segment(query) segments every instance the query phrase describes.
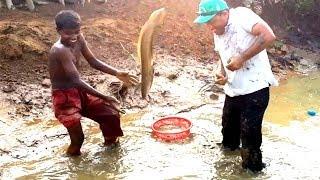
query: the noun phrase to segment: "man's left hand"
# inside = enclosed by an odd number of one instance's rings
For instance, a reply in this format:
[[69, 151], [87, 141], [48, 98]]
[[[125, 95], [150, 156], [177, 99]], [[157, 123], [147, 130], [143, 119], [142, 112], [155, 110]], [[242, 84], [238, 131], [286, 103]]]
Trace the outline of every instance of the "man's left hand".
[[243, 57], [241, 56], [235, 56], [230, 58], [226, 67], [228, 69], [232, 71], [238, 70], [241, 69], [245, 61]]
[[137, 85], [139, 83], [138, 78], [137, 76], [132, 75], [127, 72], [118, 71], [116, 75], [116, 76], [119, 80], [123, 81], [124, 85], [128, 87], [131, 86]]

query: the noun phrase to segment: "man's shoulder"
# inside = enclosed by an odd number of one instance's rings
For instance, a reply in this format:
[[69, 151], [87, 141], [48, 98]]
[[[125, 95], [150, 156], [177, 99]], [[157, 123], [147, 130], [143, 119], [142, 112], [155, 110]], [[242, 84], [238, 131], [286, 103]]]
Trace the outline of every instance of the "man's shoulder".
[[57, 55], [61, 55], [63, 53], [67, 53], [69, 49], [63, 45], [60, 41], [57, 41], [56, 44], [55, 42], [51, 48], [49, 53], [52, 54]]
[[233, 9], [236, 13], [247, 13], [254, 12], [249, 8], [241, 6], [237, 7]]
[[244, 19], [253, 18], [257, 16], [257, 14], [249, 8], [245, 7], [237, 7], [235, 8], [230, 10], [232, 14], [232, 15], [237, 18], [233, 18], [238, 20], [237, 21], [243, 22], [246, 20]]

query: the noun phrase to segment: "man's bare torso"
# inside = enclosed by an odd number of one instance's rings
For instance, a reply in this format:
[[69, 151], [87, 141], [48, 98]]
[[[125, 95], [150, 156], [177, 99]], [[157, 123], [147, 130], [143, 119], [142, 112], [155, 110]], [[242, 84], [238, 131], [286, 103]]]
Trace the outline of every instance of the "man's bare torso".
[[[59, 39], [52, 47], [50, 51], [49, 60], [49, 72], [53, 90], [54, 89], [63, 89], [70, 88], [74, 86], [71, 80], [70, 76], [71, 75], [66, 73], [59, 59], [60, 56], [64, 55], [68, 56], [67, 59], [68, 60], [72, 61], [75, 66], [77, 67], [79, 63], [81, 54], [81, 43], [79, 42], [74, 45], [74, 47], [67, 47], [62, 44]], [[60, 53], [62, 49], [70, 52], [72, 53], [64, 54]]]

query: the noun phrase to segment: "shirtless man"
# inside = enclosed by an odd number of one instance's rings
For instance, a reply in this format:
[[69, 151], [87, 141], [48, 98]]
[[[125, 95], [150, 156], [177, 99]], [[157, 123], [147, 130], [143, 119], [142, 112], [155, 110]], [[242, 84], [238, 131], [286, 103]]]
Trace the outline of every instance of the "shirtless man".
[[103, 143], [107, 146], [115, 146], [118, 142], [118, 137], [124, 135], [120, 126], [120, 119], [118, 105], [119, 102], [114, 98], [100, 93], [80, 78], [76, 65], [79, 60], [81, 53], [91, 67], [116, 77], [128, 85], [134, 85], [138, 82], [135, 76], [131, 75], [126, 72], [120, 71], [104, 63], [96, 58], [90, 50], [84, 37], [81, 31], [81, 18], [77, 13], [71, 10], [62, 10], [55, 16], [56, 29], [60, 36], [60, 38], [52, 47], [49, 53], [49, 70], [52, 87], [52, 93], [53, 105], [56, 118], [67, 128], [71, 141], [71, 143], [67, 150], [67, 154], [72, 155], [80, 155], [80, 149], [84, 140], [84, 136], [80, 121], [82, 116], [89, 118], [99, 123], [105, 142]]

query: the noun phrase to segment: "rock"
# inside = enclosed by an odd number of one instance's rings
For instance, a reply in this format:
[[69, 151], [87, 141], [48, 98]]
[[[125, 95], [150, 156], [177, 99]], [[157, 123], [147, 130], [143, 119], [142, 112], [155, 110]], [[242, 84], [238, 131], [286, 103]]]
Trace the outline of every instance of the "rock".
[[213, 85], [211, 88], [212, 91], [216, 93], [223, 93], [224, 92], [223, 88], [216, 85]]
[[4, 86], [2, 89], [2, 91], [6, 93], [10, 93], [16, 90], [15, 89], [12, 85], [6, 85], [8, 86]]
[[165, 53], [163, 49], [159, 49], [157, 52], [158, 55], [163, 55]]
[[219, 96], [217, 94], [213, 93], [209, 96], [211, 100], [218, 100]]
[[298, 62], [302, 59], [304, 58], [300, 56], [299, 56], [294, 52], [296, 51], [292, 51], [290, 57], [291, 60]]
[[274, 66], [272, 69], [273, 72], [275, 73], [279, 73], [280, 71], [279, 67], [278, 66]]
[[310, 62], [312, 61], [305, 59], [301, 59], [300, 62], [301, 65], [306, 66], [310, 65]]
[[286, 54], [289, 50], [289, 49], [287, 45], [285, 44], [281, 47], [281, 51], [285, 52]]
[[88, 81], [89, 85], [93, 87], [94, 88], [96, 88], [97, 84], [95, 81], [96, 80], [90, 79], [88, 80], [89, 82]]
[[100, 84], [104, 83], [105, 79], [103, 78], [99, 78], [97, 81], [98, 84]]
[[187, 55], [191, 54], [191, 50], [190, 49], [186, 49], [185, 48], [184, 53]]
[[41, 84], [42, 84], [43, 87], [49, 88], [51, 86], [51, 82], [50, 79], [44, 79]]
[[266, 51], [271, 54], [275, 54], [276, 53], [276, 49], [275, 48], [271, 48]]
[[166, 90], [164, 91], [162, 91], [161, 94], [163, 97], [168, 97], [168, 96], [170, 93], [170, 91]]
[[22, 101], [16, 96], [15, 96], [11, 98], [10, 99], [17, 104], [20, 104]]
[[21, 96], [21, 100], [24, 104], [29, 105], [33, 105], [34, 103], [32, 101], [32, 96], [30, 95], [24, 95], [26, 96]]
[[170, 75], [166, 77], [170, 80], [174, 80], [178, 78], [178, 75], [176, 74], [170, 74]]
[[39, 114], [38, 113], [37, 110], [33, 109], [32, 108], [30, 112], [35, 115]]
[[156, 77], [160, 76], [160, 72], [156, 72], [155, 71], [154, 76], [158, 76]]

